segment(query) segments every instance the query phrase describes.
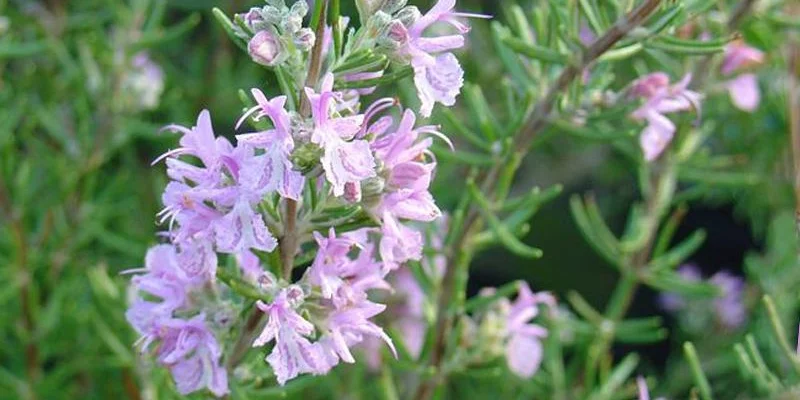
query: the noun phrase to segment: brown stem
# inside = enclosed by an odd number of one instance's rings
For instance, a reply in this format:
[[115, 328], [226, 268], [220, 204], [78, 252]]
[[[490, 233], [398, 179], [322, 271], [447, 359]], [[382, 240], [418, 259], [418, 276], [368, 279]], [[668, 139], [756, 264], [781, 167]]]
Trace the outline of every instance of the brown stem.
[[[561, 73], [554, 84], [534, 108], [526, 123], [517, 135], [514, 146], [520, 149], [528, 149], [536, 136], [547, 124], [551, 113], [559, 96], [581, 73], [586, 68], [600, 56], [611, 48], [634, 28], [643, 23], [661, 4], [661, 0], [645, 0], [642, 4], [618, 21], [589, 47], [574, 64], [567, 66]], [[430, 364], [438, 372], [434, 377], [421, 383], [414, 397], [421, 400], [427, 400], [432, 396], [437, 384], [444, 378], [439, 370], [444, 358], [446, 340], [452, 324], [452, 314], [450, 310], [450, 302], [457, 297], [456, 279], [460, 268], [467, 268], [473, 255], [467, 248], [471, 234], [481, 222], [477, 208], [470, 207], [465, 218], [465, 222], [461, 232], [448, 252], [448, 262], [437, 304], [437, 317], [434, 334], [434, 344]], [[488, 172], [483, 180], [484, 193], [491, 193], [502, 167], [506, 162], [496, 163]]]
[[[285, 202], [284, 215], [284, 228], [283, 233], [279, 240], [279, 247], [281, 263], [281, 278], [290, 282], [295, 256], [299, 246], [299, 236], [297, 230], [297, 221], [298, 201], [286, 198]], [[230, 357], [227, 363], [227, 369], [230, 371], [240, 363], [246, 354], [254, 337], [255, 332], [261, 324], [264, 314], [255, 307], [251, 312], [237, 339]], [[308, 72], [305, 83], [305, 87], [315, 87], [321, 75], [323, 42], [328, 1], [325, 0], [321, 7], [320, 20], [317, 27], [315, 42], [309, 63]], [[301, 90], [301, 102], [300, 109], [303, 116], [308, 117], [311, 113], [310, 103], [304, 91]]]

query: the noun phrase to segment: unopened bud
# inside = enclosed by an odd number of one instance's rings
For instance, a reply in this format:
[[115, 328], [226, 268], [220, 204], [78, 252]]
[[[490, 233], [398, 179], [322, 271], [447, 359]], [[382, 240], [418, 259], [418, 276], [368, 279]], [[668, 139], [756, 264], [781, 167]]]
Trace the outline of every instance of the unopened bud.
[[292, 307], [296, 307], [300, 305], [303, 301], [305, 297], [305, 294], [302, 288], [298, 285], [293, 284], [286, 288], [286, 293], [287, 299]]
[[420, 18], [422, 14], [416, 6], [408, 6], [399, 11], [395, 16], [396, 20], [397, 19], [407, 27], [412, 25]]
[[309, 28], [302, 28], [296, 33], [294, 40], [295, 44], [300, 50], [305, 51], [310, 50], [313, 46], [316, 38], [314, 32]]
[[276, 64], [281, 52], [281, 43], [275, 35], [269, 31], [260, 31], [248, 42], [248, 51], [252, 59], [258, 63], [267, 66], [272, 66]]
[[406, 6], [408, 0], [383, 0], [383, 4], [381, 5], [380, 10], [389, 14], [393, 14], [401, 9]]
[[346, 182], [344, 189], [344, 199], [351, 203], [358, 203], [361, 199], [362, 196], [360, 183], [356, 182]]
[[382, 11], [378, 11], [370, 17], [367, 24], [368, 30], [370, 32], [372, 32], [377, 35], [385, 29], [392, 21], [392, 16]]
[[302, 18], [306, 16], [309, 10], [306, 1], [296, 1], [291, 7], [289, 14], [296, 17]]
[[381, 33], [377, 40], [378, 45], [390, 50], [396, 50], [404, 46], [408, 41], [408, 32], [406, 26], [398, 20], [392, 20]]

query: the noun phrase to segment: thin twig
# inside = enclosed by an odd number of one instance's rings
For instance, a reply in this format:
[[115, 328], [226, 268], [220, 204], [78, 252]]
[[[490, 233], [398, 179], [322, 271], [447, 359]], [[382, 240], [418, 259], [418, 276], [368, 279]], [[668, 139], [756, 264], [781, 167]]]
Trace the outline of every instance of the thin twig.
[[[597, 58], [610, 49], [633, 29], [643, 23], [661, 4], [661, 0], [646, 0], [641, 5], [619, 20], [587, 49], [576, 62], [568, 66], [563, 70], [554, 84], [534, 108], [528, 120], [517, 135], [515, 146], [524, 152], [529, 148], [535, 137], [548, 123], [550, 115], [558, 98], [581, 73], [584, 69], [594, 62]], [[454, 291], [459, 269], [468, 267], [471, 260], [471, 254], [466, 248], [472, 233], [477, 230], [481, 222], [478, 210], [471, 206], [467, 212], [462, 230], [447, 254], [448, 262], [437, 304], [437, 318], [435, 326], [433, 352], [432, 350], [430, 365], [438, 371], [443, 361], [446, 341], [452, 324], [451, 301], [459, 295]], [[421, 383], [414, 397], [420, 400], [427, 400], [432, 396], [436, 386], [444, 378], [439, 371], [434, 377]], [[484, 193], [491, 193], [501, 169], [506, 163], [496, 163], [484, 176]]]
[[[279, 239], [279, 246], [282, 278], [288, 281], [290, 280], [295, 258], [299, 245], [299, 235], [297, 231], [297, 212], [298, 204], [295, 200], [286, 198], [284, 210], [284, 229], [282, 235]], [[261, 324], [264, 314], [255, 307], [251, 312], [235, 344], [232, 354], [227, 363], [227, 367], [229, 371], [236, 367], [244, 357], [256, 331]], [[317, 26], [316, 37], [309, 63], [308, 74], [306, 78], [305, 87], [315, 87], [321, 73], [323, 43], [328, 0], [325, 0], [321, 5], [320, 18]], [[310, 101], [301, 89], [301, 100], [300, 109], [303, 116], [308, 117], [311, 113]]]

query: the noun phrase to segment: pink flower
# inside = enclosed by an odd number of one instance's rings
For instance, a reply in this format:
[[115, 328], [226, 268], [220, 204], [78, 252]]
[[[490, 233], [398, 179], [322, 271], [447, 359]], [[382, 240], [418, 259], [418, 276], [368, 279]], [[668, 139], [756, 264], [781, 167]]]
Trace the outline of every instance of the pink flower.
[[348, 183], [356, 184], [364, 180], [375, 176], [375, 162], [368, 143], [364, 140], [354, 139], [355, 135], [361, 130], [364, 116], [360, 115], [344, 117], [331, 118], [332, 107], [339, 93], [332, 92], [333, 82], [333, 74], [327, 74], [323, 80], [320, 93], [316, 93], [310, 88], [306, 88], [306, 93], [312, 106], [314, 129], [310, 140], [323, 148], [322, 164], [327, 180], [331, 185], [335, 196], [342, 196]]
[[645, 103], [631, 114], [634, 119], [640, 121], [647, 121], [648, 125], [640, 136], [640, 142], [646, 161], [653, 161], [661, 154], [673, 138], [676, 127], [664, 114], [692, 110], [699, 112], [702, 95], [687, 88], [692, 76], [688, 73], [683, 79], [674, 85], [669, 86], [667, 77], [662, 73], [655, 73], [646, 76], [634, 82], [631, 89], [631, 94], [646, 99]]
[[732, 101], [736, 107], [744, 111], [752, 112], [757, 108], [760, 101], [760, 91], [757, 78], [755, 74], [742, 74], [726, 83], [727, 88]]
[[[455, 104], [455, 100], [463, 84], [463, 70], [454, 55], [448, 51], [464, 47], [465, 40], [463, 35], [469, 31], [469, 27], [457, 20], [458, 17], [471, 17], [488, 18], [488, 16], [453, 12], [456, 0], [439, 0], [430, 11], [408, 27], [398, 23], [392, 24], [390, 28], [390, 36], [397, 42], [402, 44], [398, 52], [402, 58], [409, 59], [415, 75], [414, 80], [421, 103], [420, 114], [424, 117], [429, 117], [436, 101], [450, 107]], [[452, 25], [456, 30], [456, 34], [434, 37], [422, 36], [426, 30], [438, 22], [442, 22]]]
[[380, 254], [386, 270], [392, 270], [397, 268], [404, 263], [410, 260], [415, 260], [419, 261], [422, 257], [423, 240], [421, 233], [403, 225], [398, 221], [388, 212], [384, 212], [383, 219], [382, 233], [383, 233], [380, 243]]
[[740, 69], [763, 63], [764, 59], [764, 53], [756, 48], [751, 47], [740, 41], [738, 41], [727, 45], [725, 48], [724, 59], [721, 68], [721, 72], [726, 75], [728, 75]]
[[247, 201], [240, 199], [226, 215], [216, 221], [214, 227], [218, 251], [226, 253], [241, 253], [254, 249], [267, 252], [273, 251], [277, 245], [277, 241], [268, 230], [261, 214], [257, 213]]
[[328, 360], [335, 364], [335, 360], [339, 359], [347, 363], [355, 362], [349, 348], [354, 345], [362, 342], [367, 337], [374, 337], [382, 339], [390, 348], [396, 357], [396, 350], [390, 337], [377, 325], [368, 319], [384, 311], [386, 306], [381, 304], [373, 303], [365, 299], [357, 303], [333, 310], [329, 315], [325, 323], [326, 330], [319, 342], [323, 352], [327, 355]]
[[386, 193], [374, 211], [378, 216], [388, 212], [397, 217], [421, 221], [432, 221], [442, 214], [428, 190], [436, 163], [422, 163], [428, 148], [432, 145], [432, 138], [418, 139], [423, 132], [443, 138], [449, 144], [449, 140], [432, 126], [414, 127], [416, 118], [412, 110], [406, 110], [396, 130], [389, 132], [384, 120], [379, 120], [369, 128], [378, 135], [372, 145], [376, 156], [383, 164], [387, 181]]
[[314, 326], [294, 310], [303, 302], [304, 295], [302, 289], [298, 286], [294, 285], [280, 291], [271, 304], [266, 304], [258, 300], [257, 307], [268, 316], [268, 321], [262, 332], [253, 343], [253, 347], [260, 347], [274, 340], [275, 344], [272, 351], [266, 360], [273, 369], [280, 385], [302, 373], [321, 374], [327, 372], [318, 350], [307, 338], [314, 333]]
[[523, 378], [529, 378], [535, 374], [541, 363], [543, 355], [543, 348], [540, 340], [548, 335], [544, 327], [528, 322], [538, 315], [538, 304], [555, 305], [555, 301], [550, 294], [534, 294], [524, 281], [520, 286], [517, 298], [511, 305], [506, 320], [506, 334], [507, 340], [505, 350], [506, 359], [510, 370], [517, 375]]
[[220, 363], [222, 352], [216, 339], [206, 326], [204, 314], [200, 314], [188, 320], [172, 319], [165, 321], [162, 325], [161, 343], [158, 349], [158, 361], [169, 367], [179, 392], [184, 395], [207, 387], [216, 396], [221, 397], [228, 393], [227, 371]]
[[254, 88], [251, 92], [259, 105], [247, 110], [237, 124], [237, 128], [248, 116], [255, 115], [256, 120], [266, 116], [272, 121], [273, 129], [262, 132], [241, 135], [237, 135], [237, 140], [242, 143], [265, 150], [265, 154], [253, 158], [249, 166], [253, 173], [242, 177], [246, 184], [255, 188], [259, 188], [265, 192], [277, 191], [282, 197], [299, 200], [305, 181], [303, 176], [300, 172], [293, 169], [293, 165], [289, 157], [294, 147], [294, 140], [291, 134], [290, 118], [288, 113], [285, 109], [286, 96], [280, 96], [268, 100], [260, 90]]
[[350, 261], [348, 254], [353, 247], [356, 246], [356, 242], [348, 237], [337, 237], [334, 228], [330, 228], [328, 237], [326, 238], [317, 232], [314, 232], [314, 237], [319, 247], [315, 259], [308, 271], [308, 277], [309, 283], [320, 287], [323, 298], [332, 298], [339, 288], [344, 283], [340, 272]]

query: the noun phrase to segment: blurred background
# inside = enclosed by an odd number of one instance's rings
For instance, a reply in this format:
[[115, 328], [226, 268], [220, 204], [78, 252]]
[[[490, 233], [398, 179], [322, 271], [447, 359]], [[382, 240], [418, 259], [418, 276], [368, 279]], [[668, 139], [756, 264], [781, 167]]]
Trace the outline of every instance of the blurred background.
[[[272, 93], [277, 86], [271, 73], [254, 63], [231, 42], [209, 12], [217, 6], [230, 15], [260, 3], [255, 1], [159, 0], [0, 0], [0, 310], [0, 398], [142, 398], [141, 377], [136, 373], [135, 335], [125, 321], [127, 277], [119, 272], [141, 266], [146, 248], [157, 241], [155, 217], [166, 180], [162, 165], [150, 166], [155, 157], [176, 145], [176, 136], [158, 130], [168, 123], [191, 125], [200, 109], [211, 109], [216, 133], [229, 135], [243, 108], [236, 91], [257, 86]], [[731, 156], [726, 160], [732, 168], [747, 165], [746, 185], [741, 175], [729, 176], [730, 184], [687, 194], [682, 202], [687, 210], [674, 241], [678, 242], [700, 227], [706, 230], [709, 238], [691, 260], [707, 275], [725, 269], [741, 276], [747, 265], [781, 257], [781, 242], [794, 236], [794, 202], [788, 150], [788, 125], [782, 63], [768, 63], [760, 73], [763, 90], [762, 106], [752, 115], [713, 102], [704, 113], [718, 117], [718, 125], [709, 147]], [[564, 184], [565, 192], [536, 215], [525, 241], [545, 250], [540, 260], [519, 259], [499, 248], [482, 253], [472, 267], [470, 291], [519, 279], [528, 280], [536, 290], [550, 290], [560, 295], [575, 289], [594, 304], [602, 307], [618, 276], [586, 243], [571, 220], [569, 195], [592, 193], [615, 233], [621, 232], [631, 204], [639, 197], [635, 174], [626, 158], [610, 144], [557, 134], [527, 157], [517, 184], [520, 188]], [[494, 54], [488, 21], [475, 21], [469, 46], [460, 56], [470, 82], [482, 88], [491, 107], [501, 100], [494, 83], [506, 72]], [[464, 179], [464, 169], [442, 161], [434, 192], [443, 208], [452, 208], [461, 192], [450, 186]], [[783, 41], [757, 20], [744, 25], [742, 31], [751, 45], [780, 52]], [[677, 338], [641, 348], [654, 371], [662, 369]], [[489, 14], [504, 22], [500, 1], [459, 0], [459, 10]], [[636, 299], [632, 315], [660, 313], [654, 293], [643, 290]], [[613, 86], [620, 88], [637, 76], [633, 69], [619, 68]], [[413, 99], [409, 81], [399, 84], [397, 96]], [[454, 112], [468, 120], [461, 98]], [[350, 1], [343, 1], [344, 12], [355, 15]], [[411, 1], [425, 11], [431, 1]], [[448, 133], [448, 121], [435, 117]], [[535, 2], [519, 1], [527, 8]]]

